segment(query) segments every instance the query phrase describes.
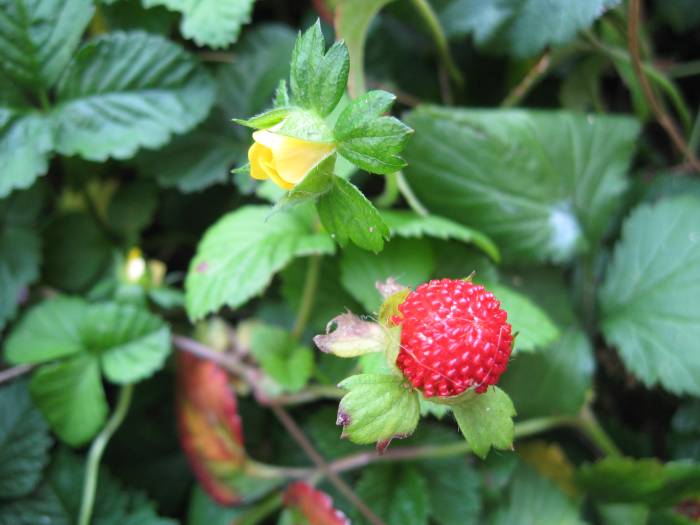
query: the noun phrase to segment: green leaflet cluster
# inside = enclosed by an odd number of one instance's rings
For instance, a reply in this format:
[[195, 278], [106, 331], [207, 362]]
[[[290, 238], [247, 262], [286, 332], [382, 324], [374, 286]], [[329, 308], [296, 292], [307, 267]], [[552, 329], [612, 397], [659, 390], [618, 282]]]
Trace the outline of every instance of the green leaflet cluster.
[[[285, 195], [280, 199], [278, 206], [282, 208], [309, 201], [317, 202], [320, 220], [327, 231], [332, 234], [340, 245], [344, 246], [350, 241], [367, 250], [380, 252], [389, 236], [388, 228], [375, 208], [353, 184], [335, 175], [336, 158], [338, 154], [358, 168], [371, 173], [386, 174], [394, 173], [406, 165], [400, 155], [412, 130], [396, 118], [384, 115], [394, 103], [395, 97], [384, 91], [371, 91], [349, 102], [340, 103], [347, 85], [350, 65], [348, 50], [343, 41], [335, 42], [326, 52], [324, 36], [319, 21], [298, 37], [292, 53], [289, 90], [285, 81], [281, 81], [276, 98], [276, 107], [246, 120], [236, 119], [239, 124], [260, 130], [274, 127], [275, 133], [308, 141], [334, 145], [332, 154], [322, 161]], [[326, 121], [341, 103], [332, 125]]]

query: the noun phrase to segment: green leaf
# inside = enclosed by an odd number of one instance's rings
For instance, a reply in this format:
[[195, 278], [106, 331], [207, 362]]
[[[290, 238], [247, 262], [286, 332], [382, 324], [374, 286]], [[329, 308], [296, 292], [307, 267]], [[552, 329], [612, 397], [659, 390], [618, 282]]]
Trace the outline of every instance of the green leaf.
[[700, 489], [700, 464], [690, 461], [678, 461], [664, 464], [656, 459], [638, 459], [618, 457], [605, 459], [593, 464], [584, 465], [580, 470], [577, 477], [579, 483], [592, 498], [604, 502], [644, 503], [654, 508], [671, 506], [697, 494]]
[[506, 393], [496, 386], [489, 388], [484, 394], [478, 394], [470, 391], [459, 402], [451, 407], [460, 428], [472, 451], [481, 458], [485, 458], [491, 447], [504, 450], [513, 448], [514, 426], [512, 418], [516, 413], [511, 400]]
[[594, 21], [610, 9], [620, 4], [619, 0], [457, 0], [451, 0], [441, 11], [439, 16], [446, 33], [451, 37], [458, 37], [472, 33], [478, 46], [487, 46], [510, 54], [517, 57], [533, 56], [549, 45], [561, 46], [575, 39], [577, 33], [590, 27]]
[[377, 443], [379, 447], [395, 438], [402, 439], [411, 435], [417, 426], [420, 414], [418, 393], [409, 386], [403, 377], [391, 375], [362, 374], [352, 376], [341, 382], [338, 386], [349, 391], [341, 400], [339, 406], [337, 423], [343, 426], [343, 436], [358, 444]]
[[346, 246], [349, 240], [363, 249], [378, 252], [384, 247], [384, 242], [389, 236], [389, 230], [378, 211], [356, 186], [348, 181], [339, 177], [332, 177], [333, 184], [329, 190], [318, 199], [317, 208], [321, 222], [341, 246]]
[[700, 395], [700, 355], [697, 351], [697, 342], [700, 338], [700, 309], [697, 304], [700, 293], [700, 242], [698, 238], [698, 225], [700, 221], [700, 200], [692, 196], [665, 200], [654, 206], [642, 205], [634, 210], [623, 226], [622, 238], [617, 246], [600, 294], [603, 333], [610, 344], [616, 346], [627, 368], [647, 386], [660, 384], [666, 389], [677, 394], [686, 393]]
[[456, 240], [466, 243], [473, 243], [486, 253], [495, 261], [499, 261], [500, 257], [498, 249], [492, 241], [486, 236], [477, 231], [460, 224], [436, 215], [420, 216], [412, 212], [406, 211], [388, 210], [381, 213], [393, 236], [409, 238], [421, 238], [425, 236], [446, 240]]
[[89, 304], [80, 299], [59, 296], [41, 303], [28, 312], [9, 337], [6, 346], [6, 356], [9, 361], [17, 363], [42, 363], [78, 353], [88, 353], [99, 358], [107, 378], [115, 383], [128, 383], [141, 380], [161, 368], [170, 350], [170, 340], [169, 329], [160, 318], [133, 305], [109, 303]]
[[547, 346], [557, 340], [560, 334], [557, 327], [547, 314], [528, 298], [503, 285], [485, 285], [501, 303], [501, 307], [508, 313], [508, 321], [512, 326], [513, 332], [518, 334], [514, 342], [514, 351], [520, 351], [531, 352]]
[[214, 101], [215, 87], [210, 77], [194, 57], [175, 44], [161, 37], [141, 32], [114, 32], [89, 41], [77, 54], [63, 76], [58, 87], [58, 104], [55, 109], [57, 150], [65, 155], [79, 155], [88, 160], [103, 161], [109, 157], [124, 159], [132, 157], [140, 147], [157, 148], [168, 142], [173, 134], [187, 132], [206, 117]]
[[227, 1], [215, 0], [142, 0], [144, 7], [150, 7], [161, 5], [182, 13], [182, 21], [180, 25], [180, 31], [186, 38], [191, 39], [199, 46], [208, 46], [214, 48], [224, 48], [237, 40], [241, 26], [249, 22], [254, 0], [231, 0]]
[[495, 513], [491, 522], [494, 525], [511, 525], [517, 523], [572, 525], [584, 525], [576, 507], [556, 485], [539, 475], [532, 469], [520, 464], [515, 473], [508, 492], [507, 504], [501, 504], [501, 508]]
[[154, 217], [158, 203], [158, 195], [157, 186], [149, 180], [138, 179], [121, 185], [110, 200], [107, 212], [107, 219], [111, 227], [123, 234], [129, 242], [137, 241], [139, 233], [151, 223]]
[[54, 139], [50, 120], [36, 112], [22, 109], [12, 109], [5, 107], [0, 107], [0, 171], [3, 175], [0, 179], [0, 198], [7, 196], [12, 190], [30, 187], [38, 176], [42, 175], [47, 171], [50, 154], [53, 148]]
[[590, 342], [586, 336], [580, 329], [572, 328], [567, 331], [552, 345], [536, 353], [518, 353], [500, 380], [500, 385], [512, 398], [520, 417], [524, 419], [551, 416], [576, 416], [583, 406], [591, 386], [595, 363]]
[[409, 114], [406, 120], [417, 132], [404, 153], [409, 164], [404, 173], [419, 199], [426, 205], [446, 217], [471, 226], [492, 238], [501, 249], [505, 261], [520, 263], [536, 260], [568, 260], [585, 245], [597, 242], [609, 227], [612, 217], [621, 203], [621, 196], [627, 184], [626, 171], [635, 145], [639, 127], [633, 119], [615, 116], [585, 116], [559, 111], [480, 110], [428, 107], [420, 107]]
[[298, 391], [306, 385], [313, 371], [314, 357], [311, 349], [296, 342], [289, 332], [281, 328], [263, 324], [256, 324], [252, 330], [250, 345], [250, 351], [259, 362], [265, 372], [288, 391]]
[[81, 354], [57, 363], [44, 365], [35, 372], [31, 380], [30, 389], [36, 403], [60, 439], [70, 445], [76, 447], [87, 443], [101, 428], [105, 421], [108, 411], [108, 407], [100, 376], [99, 360], [95, 356]]
[[441, 525], [475, 525], [480, 524], [481, 504], [481, 484], [480, 477], [476, 470], [463, 459], [432, 459], [434, 460], [420, 462], [418, 466], [425, 479], [430, 501], [431, 515], [435, 521]]
[[365, 66], [364, 55], [365, 41], [370, 24], [381, 8], [393, 0], [335, 0], [335, 27], [338, 37], [345, 40], [348, 47], [350, 59], [350, 70], [348, 87], [353, 96], [357, 96], [365, 92], [364, 71]]
[[16, 314], [20, 297], [27, 286], [33, 283], [39, 276], [39, 267], [41, 259], [40, 246], [40, 239], [32, 227], [36, 217], [36, 208], [40, 207], [43, 200], [42, 190], [36, 187], [29, 190], [14, 193], [11, 197], [0, 201], [0, 330], [4, 327], [6, 321], [12, 319]]
[[5, 358], [12, 363], [23, 363], [36, 364], [50, 361], [81, 352], [84, 348], [81, 333], [82, 323], [87, 313], [86, 304], [81, 299], [64, 297], [58, 297], [46, 301], [33, 308], [22, 318], [20, 322], [11, 333], [5, 344]]
[[274, 274], [296, 257], [313, 254], [328, 254], [334, 252], [334, 244], [327, 234], [313, 233], [309, 209], [298, 207], [289, 212], [270, 216], [271, 208], [264, 206], [244, 206], [222, 218], [208, 230], [198, 247], [197, 252], [191, 263], [185, 284], [187, 312], [193, 321], [226, 305], [236, 308], [264, 290]]
[[382, 298], [376, 288], [375, 283], [384, 281], [390, 277], [396, 278], [402, 285], [414, 287], [428, 280], [433, 272], [435, 265], [435, 258], [429, 241], [422, 239], [394, 239], [386, 245], [385, 249], [380, 254], [373, 254], [356, 248], [350, 247], [342, 253], [340, 265], [340, 280], [346, 291], [362, 304], [367, 312], [376, 312], [382, 303]]
[[373, 173], [390, 174], [404, 167], [406, 163], [399, 155], [413, 130], [394, 117], [381, 115], [389, 111], [395, 100], [395, 96], [388, 92], [376, 90], [357, 97], [339, 116], [333, 132], [339, 153], [363, 170]]
[[[106, 269], [112, 260], [113, 249], [110, 241], [92, 218], [85, 213], [74, 212], [57, 216], [47, 227], [44, 232], [44, 256], [43, 277], [49, 285], [68, 292], [81, 292], [93, 285]], [[79, 260], [75, 257], [79, 253]]]
[[316, 111], [320, 116], [324, 117], [331, 113], [341, 99], [346, 87], [349, 69], [349, 56], [347, 48], [342, 41], [336, 42], [325, 54], [325, 41], [319, 20], [304, 33], [298, 37], [293, 50], [291, 59], [290, 86], [294, 102], [301, 107]]
[[105, 376], [110, 382], [124, 384], [136, 382], [150, 376], [162, 367], [171, 349], [169, 328], [159, 317], [137, 307], [127, 304], [106, 303], [87, 306], [87, 312], [81, 334], [83, 346], [90, 352], [99, 355]]
[[16, 498], [24, 496], [33, 490], [42, 477], [42, 470], [49, 460], [48, 451], [52, 441], [48, 434], [48, 426], [41, 414], [32, 404], [25, 381], [19, 381], [0, 388], [0, 492], [3, 498]]
[[[427, 483], [416, 467], [409, 465], [394, 465], [390, 464], [369, 467], [364, 470], [362, 476], [356, 486], [356, 491], [361, 500], [388, 524], [415, 525], [427, 525], [430, 506]], [[357, 513], [351, 523], [359, 525], [364, 525], [368, 522]]]
[[193, 487], [191, 496], [189, 500], [186, 525], [229, 525], [239, 516], [248, 510], [244, 507], [229, 507], [220, 505], [213, 501], [199, 485]]
[[91, 18], [94, 11], [91, 0], [0, 0], [0, 70], [11, 78], [43, 93], [53, 85], [68, 64], [72, 54]]

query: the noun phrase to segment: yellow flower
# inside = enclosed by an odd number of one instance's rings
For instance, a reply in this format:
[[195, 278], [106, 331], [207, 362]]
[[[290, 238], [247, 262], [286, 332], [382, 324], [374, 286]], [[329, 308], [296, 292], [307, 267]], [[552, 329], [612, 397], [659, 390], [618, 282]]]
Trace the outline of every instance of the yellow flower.
[[282, 135], [275, 132], [279, 125], [267, 130], [260, 130], [253, 133], [254, 144], [249, 148], [248, 157], [250, 164], [250, 173], [253, 178], [260, 180], [270, 179], [277, 185], [288, 190], [303, 180], [306, 175], [322, 161], [335, 151], [335, 144], [309, 141]]

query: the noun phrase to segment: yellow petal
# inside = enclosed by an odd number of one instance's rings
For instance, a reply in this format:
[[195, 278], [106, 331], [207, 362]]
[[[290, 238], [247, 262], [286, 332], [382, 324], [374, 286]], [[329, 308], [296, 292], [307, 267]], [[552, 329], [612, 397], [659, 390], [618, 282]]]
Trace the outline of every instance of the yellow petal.
[[254, 132], [253, 137], [255, 141], [270, 149], [272, 153], [274, 167], [280, 178], [292, 185], [299, 183], [316, 165], [335, 151], [335, 145], [331, 143], [312, 142], [277, 134], [267, 130]]
[[255, 141], [249, 149], [248, 154], [248, 158], [250, 165], [250, 174], [252, 178], [259, 180], [266, 180], [269, 176], [263, 167], [263, 161], [272, 162], [272, 153], [270, 149], [256, 142]]

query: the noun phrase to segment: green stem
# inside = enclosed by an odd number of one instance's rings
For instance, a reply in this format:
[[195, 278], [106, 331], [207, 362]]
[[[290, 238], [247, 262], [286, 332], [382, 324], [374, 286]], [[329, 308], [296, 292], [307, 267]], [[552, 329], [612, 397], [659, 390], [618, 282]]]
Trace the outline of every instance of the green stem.
[[43, 89], [40, 89], [38, 92], [39, 101], [43, 110], [48, 111], [51, 109], [51, 106], [47, 92]]
[[586, 406], [579, 417], [575, 422], [575, 426], [586, 435], [587, 438], [602, 452], [606, 455], [616, 457], [623, 455], [618, 447], [598, 422], [594, 414], [590, 408]]
[[319, 281], [321, 264], [322, 260], [320, 255], [314, 255], [309, 258], [306, 276], [301, 301], [292, 332], [292, 336], [297, 340], [301, 338], [308, 322], [314, 305]]
[[429, 212], [418, 199], [401, 171], [396, 171], [396, 179], [399, 191], [403, 196], [411, 209], [421, 216], [428, 216]]
[[502, 107], [511, 107], [520, 103], [537, 83], [543, 78], [550, 69], [550, 65], [552, 60], [549, 52], [544, 52], [534, 65], [517, 85], [506, 97], [501, 104]]
[[385, 208], [389, 208], [394, 205], [399, 196], [399, 190], [396, 173], [392, 173], [385, 176], [385, 186], [382, 194], [375, 200], [375, 204], [379, 207]]
[[697, 60], [689, 62], [676, 64], [670, 66], [667, 71], [668, 76], [672, 78], [682, 78], [692, 76], [700, 75], [700, 60]]
[[700, 145], [700, 112], [699, 110], [692, 128], [691, 134], [689, 139], [688, 146], [691, 152], [696, 153]]
[[464, 78], [454, 62], [451, 56], [448, 42], [437, 16], [427, 0], [412, 0], [415, 7], [427, 26], [434, 40], [441, 58], [449, 74], [456, 83], [461, 87], [464, 83]]
[[129, 408], [133, 393], [133, 384], [127, 384], [122, 387], [114, 412], [105, 426], [98, 436], [94, 439], [88, 454], [79, 516], [78, 525], [89, 525], [93, 510], [97, 485], [100, 462], [105, 449], [110, 439], [124, 420]]
[[255, 525], [261, 522], [270, 515], [282, 506], [283, 501], [281, 492], [277, 492], [271, 496], [264, 500], [263, 500], [248, 510], [245, 514], [238, 516], [235, 520], [235, 525]]

